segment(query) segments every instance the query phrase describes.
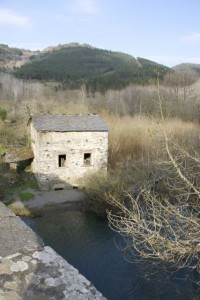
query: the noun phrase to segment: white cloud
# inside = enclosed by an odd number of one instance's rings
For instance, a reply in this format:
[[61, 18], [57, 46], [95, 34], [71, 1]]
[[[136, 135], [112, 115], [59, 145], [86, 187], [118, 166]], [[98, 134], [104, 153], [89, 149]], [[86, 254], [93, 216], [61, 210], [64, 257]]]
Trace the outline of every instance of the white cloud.
[[194, 33], [192, 34], [191, 34], [182, 38], [183, 41], [188, 42], [200, 42], [200, 33]]
[[0, 7], [0, 25], [1, 27], [14, 26], [18, 26], [20, 27], [29, 25], [30, 21], [28, 17], [20, 15], [9, 9], [1, 9]]
[[73, 1], [72, 10], [75, 12], [89, 14], [94, 14], [98, 11], [98, 7], [97, 2], [96, 0], [75, 0]]

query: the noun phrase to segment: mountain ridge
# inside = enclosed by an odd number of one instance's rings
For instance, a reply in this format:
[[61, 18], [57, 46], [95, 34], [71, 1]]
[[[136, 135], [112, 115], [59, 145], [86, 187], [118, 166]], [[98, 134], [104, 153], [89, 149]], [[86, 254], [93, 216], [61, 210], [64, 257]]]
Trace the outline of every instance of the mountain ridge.
[[96, 48], [86, 44], [81, 45], [77, 43], [70, 43], [53, 47], [49, 47], [38, 53], [34, 54], [30, 57], [29, 61], [14, 70], [14, 75], [23, 79], [32, 79], [36, 80], [61, 82], [63, 88], [67, 88], [74, 89], [79, 88], [83, 83], [87, 89], [93, 92], [98, 91], [104, 92], [106, 90], [111, 88], [116, 89], [120, 89], [125, 87], [130, 84], [150, 84], [156, 81], [158, 72], [161, 78], [168, 72], [169, 68], [155, 62], [139, 57], [136, 58], [129, 54]]
[[[87, 44], [81, 44], [74, 42], [75, 43], [61, 44], [47, 47], [41, 51], [33, 51], [24, 49], [20, 49], [6, 45], [0, 44], [0, 70], [13, 73], [16, 77], [27, 80], [32, 79], [42, 81], [52, 81], [59, 82], [61, 87], [65, 89], [76, 89], [84, 84], [88, 90], [93, 92], [98, 91], [103, 92], [108, 89], [120, 89], [125, 87], [130, 84], [138, 84], [143, 85], [156, 83], [158, 75], [161, 82], [167, 72], [179, 69], [184, 71], [186, 67], [189, 68], [188, 64], [182, 64], [173, 68], [169, 68], [163, 65], [141, 57], [133, 57], [132, 55], [121, 52], [101, 49], [95, 47]], [[200, 64], [196, 71], [200, 76]], [[193, 69], [199, 65], [192, 65]]]

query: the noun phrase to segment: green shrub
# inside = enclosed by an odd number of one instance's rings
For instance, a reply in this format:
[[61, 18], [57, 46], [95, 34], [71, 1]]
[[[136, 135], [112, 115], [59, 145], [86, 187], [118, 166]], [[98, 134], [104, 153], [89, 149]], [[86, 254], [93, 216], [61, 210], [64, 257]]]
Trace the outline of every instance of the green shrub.
[[0, 119], [4, 121], [6, 119], [7, 115], [7, 111], [4, 109], [0, 108]]

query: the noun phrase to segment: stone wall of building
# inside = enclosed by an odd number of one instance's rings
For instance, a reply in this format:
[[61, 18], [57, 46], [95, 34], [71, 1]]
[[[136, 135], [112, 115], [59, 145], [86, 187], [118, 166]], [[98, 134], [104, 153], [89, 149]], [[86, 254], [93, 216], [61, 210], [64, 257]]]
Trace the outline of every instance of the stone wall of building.
[[107, 170], [108, 150], [108, 132], [46, 132], [36, 131], [31, 124], [31, 141], [34, 154], [34, 160], [32, 165], [33, 171], [36, 175], [40, 184], [41, 189], [50, 189], [69, 188], [75, 186], [79, 186], [82, 177], [98, 170]]

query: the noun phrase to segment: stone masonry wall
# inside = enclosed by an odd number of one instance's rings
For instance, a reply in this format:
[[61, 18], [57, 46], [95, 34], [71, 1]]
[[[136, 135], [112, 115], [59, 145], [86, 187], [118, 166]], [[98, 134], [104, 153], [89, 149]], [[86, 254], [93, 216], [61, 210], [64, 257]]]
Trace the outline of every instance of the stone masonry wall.
[[[107, 170], [108, 150], [108, 132], [37, 132], [31, 125], [31, 136], [32, 148], [35, 156], [32, 167], [33, 167], [33, 171], [36, 175], [40, 183], [40, 187], [43, 189], [69, 188], [71, 186], [78, 186], [80, 178], [100, 169], [105, 171]], [[59, 154], [62, 158], [64, 154], [65, 158], [63, 167], [59, 166]], [[89, 160], [88, 165], [83, 159], [89, 155]]]

